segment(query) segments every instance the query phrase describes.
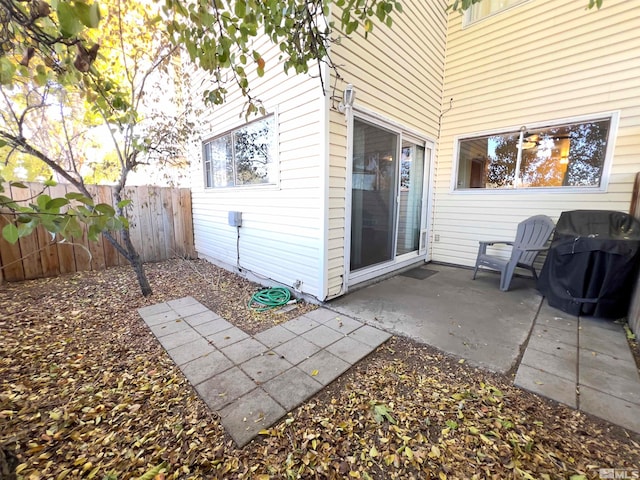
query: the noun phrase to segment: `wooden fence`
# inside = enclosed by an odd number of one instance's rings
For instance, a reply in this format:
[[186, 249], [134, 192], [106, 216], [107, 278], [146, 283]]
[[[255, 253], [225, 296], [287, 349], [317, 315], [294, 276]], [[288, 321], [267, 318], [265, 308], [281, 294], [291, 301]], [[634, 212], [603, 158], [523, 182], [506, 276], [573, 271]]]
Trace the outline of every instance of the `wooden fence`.
[[[133, 243], [144, 262], [160, 261], [176, 256], [195, 257], [190, 189], [139, 186], [125, 188], [123, 197], [133, 201], [126, 209], [130, 224], [130, 235]], [[54, 276], [65, 273], [89, 270], [103, 270], [111, 266], [124, 265], [128, 263], [103, 236], [96, 242], [87, 241], [86, 227], [82, 237], [74, 238], [72, 242], [60, 242], [60, 237], [55, 240], [40, 226], [32, 235], [22, 238], [13, 246], [0, 237], [0, 280], [15, 281]], [[54, 199], [77, 189], [70, 185], [59, 185], [45, 189], [42, 184], [30, 183], [27, 189], [15, 188], [6, 188], [5, 194], [16, 200], [26, 200], [44, 191]], [[88, 186], [89, 191], [94, 194], [96, 203], [107, 203], [113, 206], [113, 186]], [[0, 215], [0, 230], [8, 220]]]

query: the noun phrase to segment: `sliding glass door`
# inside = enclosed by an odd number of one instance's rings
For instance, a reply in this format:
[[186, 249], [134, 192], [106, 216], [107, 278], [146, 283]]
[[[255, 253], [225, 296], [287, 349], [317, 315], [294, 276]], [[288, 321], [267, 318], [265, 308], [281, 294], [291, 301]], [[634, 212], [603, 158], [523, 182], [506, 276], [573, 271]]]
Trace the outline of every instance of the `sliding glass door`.
[[396, 207], [395, 203], [397, 170], [398, 135], [362, 121], [354, 119], [352, 187], [351, 271], [391, 260], [394, 254], [394, 231]]
[[399, 210], [396, 255], [401, 255], [420, 250], [420, 233], [422, 229], [422, 209], [424, 189], [425, 165], [425, 147], [408, 141], [403, 141], [400, 166], [400, 177], [398, 198], [399, 202]]
[[355, 118], [353, 127], [351, 214], [350, 272], [361, 271], [380, 265], [397, 263], [400, 258], [414, 258], [424, 250], [426, 226], [425, 183], [428, 151], [424, 142], [360, 119]]

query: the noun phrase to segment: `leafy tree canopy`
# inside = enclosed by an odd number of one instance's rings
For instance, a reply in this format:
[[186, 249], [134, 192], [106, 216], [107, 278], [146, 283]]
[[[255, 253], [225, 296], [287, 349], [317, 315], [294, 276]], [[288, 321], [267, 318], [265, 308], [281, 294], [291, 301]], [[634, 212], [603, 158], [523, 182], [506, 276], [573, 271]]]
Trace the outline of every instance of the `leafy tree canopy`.
[[[251, 99], [247, 73], [253, 69], [260, 76], [268, 66], [256, 46], [256, 38], [264, 34], [281, 49], [285, 70], [304, 74], [317, 60], [326, 59], [332, 28], [338, 28], [348, 35], [360, 28], [367, 33], [373, 30], [375, 20], [391, 26], [393, 12], [402, 12], [401, 4], [394, 0], [235, 0], [158, 0], [157, 4], [142, 1], [135, 9], [133, 2], [116, 2], [116, 8], [126, 8], [125, 22], [144, 22], [148, 32], [165, 32], [173, 45], [183, 48], [199, 67], [213, 74], [214, 84], [206, 93], [207, 100], [215, 104], [223, 103], [232, 83], [239, 87], [243, 95]], [[41, 86], [53, 81], [64, 86], [80, 85], [89, 96], [97, 89], [110, 91], [112, 109], [125, 111], [127, 96], [116, 94], [121, 84], [108, 73], [118, 71], [117, 65], [100, 64], [102, 30], [111, 11], [92, 0], [61, 0], [50, 3], [45, 0], [1, 0], [2, 30], [0, 34], [0, 84], [9, 85], [15, 82], [17, 76], [28, 77]], [[331, 3], [339, 10], [340, 25], [326, 23]], [[250, 100], [247, 115], [259, 108]], [[148, 15], [140, 18], [140, 11], [149, 11]], [[124, 37], [122, 47], [130, 45]], [[131, 13], [136, 10], [137, 18]]]

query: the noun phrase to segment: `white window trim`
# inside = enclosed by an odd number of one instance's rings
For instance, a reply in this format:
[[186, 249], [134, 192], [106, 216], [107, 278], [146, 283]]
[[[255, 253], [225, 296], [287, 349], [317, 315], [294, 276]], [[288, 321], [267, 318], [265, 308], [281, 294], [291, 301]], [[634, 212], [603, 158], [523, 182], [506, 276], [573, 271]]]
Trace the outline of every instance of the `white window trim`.
[[377, 112], [361, 106], [355, 105], [353, 108], [353, 113], [355, 118], [365, 121], [397, 134], [404, 134], [405, 138], [408, 135], [413, 138], [422, 141], [435, 144], [435, 140], [425, 133], [407, 126], [399, 122], [393, 120]]
[[473, 6], [464, 12], [462, 23], [462, 29], [476, 25], [496, 16], [515, 8], [519, 7], [532, 0], [520, 0], [520, 1], [493, 12], [488, 15], [476, 20], [471, 20], [471, 10]]
[[[280, 146], [279, 135], [280, 129], [278, 109], [274, 108], [270, 113], [267, 109], [268, 114], [243, 122], [239, 122], [219, 133], [205, 137], [202, 141], [201, 146], [201, 172], [203, 189], [207, 192], [219, 191], [220, 192], [226, 192], [238, 190], [255, 189], [261, 189], [272, 190], [280, 188]], [[205, 146], [206, 144], [233, 132], [251, 123], [257, 122], [272, 115], [274, 122], [274, 156], [273, 160], [275, 180], [271, 182], [259, 184], [239, 185], [226, 186], [222, 187], [207, 186], [206, 172], [205, 167]]]
[[[531, 123], [527, 122], [525, 125], [509, 126], [503, 128], [487, 130], [455, 136], [453, 142], [453, 173], [450, 184], [450, 192], [457, 195], [487, 195], [504, 194], [513, 195], [534, 194], [538, 192], [563, 194], [590, 193], [607, 193], [618, 128], [620, 111], [609, 111], [599, 113]], [[502, 134], [519, 131], [523, 126], [527, 129], [533, 129], [593, 121], [610, 118], [610, 126], [600, 184], [599, 186], [546, 187], [518, 188], [498, 188], [492, 189], [476, 188], [457, 189], [459, 169], [459, 141], [478, 137]]]

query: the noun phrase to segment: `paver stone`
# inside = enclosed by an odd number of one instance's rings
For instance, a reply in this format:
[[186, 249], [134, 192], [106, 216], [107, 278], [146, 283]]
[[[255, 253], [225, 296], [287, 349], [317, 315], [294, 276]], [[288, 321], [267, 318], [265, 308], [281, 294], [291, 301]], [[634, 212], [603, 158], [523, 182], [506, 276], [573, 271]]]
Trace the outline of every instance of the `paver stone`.
[[170, 306], [166, 303], [160, 303], [149, 306], [140, 308], [137, 310], [140, 316], [144, 318], [161, 313], [164, 313], [171, 310]]
[[218, 350], [212, 350], [212, 351], [182, 365], [181, 369], [184, 374], [192, 385], [196, 385], [234, 366], [233, 362], [226, 357]]
[[343, 337], [343, 338], [332, 344], [327, 347], [326, 350], [341, 359], [352, 364], [354, 364], [367, 355], [372, 352], [372, 347], [350, 337]]
[[640, 433], [640, 417], [637, 413], [640, 407], [636, 404], [628, 402], [583, 385], [580, 389], [580, 409], [586, 412], [607, 420], [613, 423], [635, 432]]
[[182, 365], [192, 361], [204, 355], [212, 353], [216, 349], [208, 343], [204, 338], [200, 337], [199, 338], [189, 343], [179, 346], [167, 351], [176, 364], [182, 368]]
[[333, 343], [339, 340], [345, 336], [345, 335], [325, 325], [321, 325], [313, 329], [302, 334], [301, 336], [307, 340], [322, 348], [324, 348]]
[[292, 364], [280, 356], [271, 351], [266, 354], [254, 357], [240, 365], [240, 368], [251, 378], [258, 383], [263, 383], [272, 378], [282, 373], [292, 367]]
[[169, 351], [180, 346], [197, 340], [202, 338], [196, 331], [191, 328], [183, 329], [165, 336], [159, 337], [158, 339], [164, 348]]
[[209, 334], [206, 338], [214, 344], [217, 348], [221, 349], [227, 346], [249, 337], [249, 335], [237, 327], [233, 327], [210, 335]]
[[521, 365], [523, 364], [549, 373], [558, 377], [561, 377], [575, 384], [577, 381], [577, 359], [575, 353], [564, 351], [559, 351], [555, 354], [545, 353], [528, 346], [522, 358]]
[[391, 334], [382, 330], [373, 327], [368, 325], [364, 325], [356, 330], [349, 334], [349, 337], [357, 340], [372, 347], [376, 348], [390, 338]]
[[298, 336], [273, 349], [273, 351], [284, 358], [293, 365], [295, 365], [308, 358], [315, 353], [320, 350], [320, 347], [314, 344], [302, 337]]
[[267, 330], [254, 335], [254, 338], [261, 342], [266, 346], [270, 348], [274, 348], [283, 343], [295, 337], [296, 334], [280, 325], [278, 325]]
[[312, 376], [316, 381], [320, 382], [323, 386], [327, 385], [347, 370], [352, 365], [325, 350], [321, 350], [298, 365], [298, 368], [308, 375]]
[[214, 411], [218, 411], [244, 394], [256, 388], [256, 383], [237, 367], [233, 367], [228, 370], [222, 372], [195, 386], [196, 390], [208, 406]]
[[240, 364], [252, 358], [267, 352], [267, 347], [253, 338], [247, 338], [226, 347], [221, 350], [224, 354], [236, 364]]
[[205, 323], [201, 323], [193, 327], [197, 332], [206, 337], [210, 337], [211, 336], [229, 329], [233, 328], [233, 324], [221, 318], [211, 320]]
[[523, 388], [532, 392], [563, 403], [574, 408], [577, 408], [576, 397], [576, 387], [575, 382], [529, 366], [521, 364], [517, 372], [516, 377], [514, 382], [516, 386]]
[[322, 389], [322, 385], [297, 367], [293, 367], [262, 385], [262, 388], [273, 398], [288, 411], [302, 403]]
[[238, 445], [240, 447], [245, 445], [263, 429], [267, 428], [287, 413], [280, 405], [265, 392], [260, 388], [256, 388], [228, 405], [220, 411], [221, 420], [227, 431]]

